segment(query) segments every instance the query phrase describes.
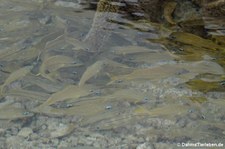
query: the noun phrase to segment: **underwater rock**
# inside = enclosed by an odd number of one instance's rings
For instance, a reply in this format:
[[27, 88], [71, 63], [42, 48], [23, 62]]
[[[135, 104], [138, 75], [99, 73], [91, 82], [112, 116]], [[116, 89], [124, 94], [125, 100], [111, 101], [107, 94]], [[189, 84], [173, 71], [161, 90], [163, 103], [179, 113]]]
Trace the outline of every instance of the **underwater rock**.
[[33, 133], [32, 129], [28, 127], [25, 127], [21, 129], [17, 135], [20, 136], [24, 137], [25, 138], [29, 136]]
[[138, 149], [154, 149], [154, 147], [152, 146], [153, 145], [148, 143], [144, 143], [139, 145], [135, 148]]

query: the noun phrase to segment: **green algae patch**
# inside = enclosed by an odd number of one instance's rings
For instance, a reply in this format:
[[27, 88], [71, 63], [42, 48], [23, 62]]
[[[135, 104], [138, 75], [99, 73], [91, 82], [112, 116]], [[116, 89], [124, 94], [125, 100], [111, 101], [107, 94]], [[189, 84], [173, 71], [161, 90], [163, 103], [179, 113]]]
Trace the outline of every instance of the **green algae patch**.
[[221, 45], [225, 46], [225, 36], [220, 35], [222, 36], [212, 35], [212, 40], [216, 42], [215, 43], [219, 44], [217, 45]]
[[220, 83], [222, 82], [209, 82], [201, 80], [192, 80], [186, 83], [188, 87], [192, 89], [192, 90], [199, 91], [205, 93], [215, 91], [219, 92], [223, 92], [225, 91], [225, 87]]
[[196, 47], [189, 45], [179, 45], [181, 46], [172, 47], [168, 47], [167, 45], [167, 47], [169, 51], [169, 52], [173, 54], [177, 60], [195, 61], [197, 61], [202, 60], [204, 55], [208, 53], [208, 50], [204, 48]]
[[185, 32], [173, 32], [170, 36], [170, 38], [177, 42], [184, 43], [182, 44], [192, 45], [196, 47], [200, 47], [214, 50], [220, 49], [224, 50], [225, 48], [225, 47], [220, 46], [215, 43], [211, 40], [202, 38], [202, 37], [189, 33]]
[[194, 102], [201, 103], [203, 103], [207, 101], [208, 100], [204, 97], [190, 97], [189, 99]]
[[[225, 47], [223, 43], [223, 36], [213, 36], [212, 38], [208, 39], [203, 38], [199, 36], [190, 33], [184, 32], [173, 32], [167, 37], [162, 37], [154, 39], [146, 39], [149, 41], [153, 43], [158, 43], [164, 45], [165, 49], [168, 50], [171, 55], [178, 60], [193, 61], [198, 61], [204, 59], [204, 56], [209, 56], [215, 59], [218, 63], [224, 67], [225, 65], [224, 57], [225, 55]], [[215, 37], [219, 37], [216, 40]]]

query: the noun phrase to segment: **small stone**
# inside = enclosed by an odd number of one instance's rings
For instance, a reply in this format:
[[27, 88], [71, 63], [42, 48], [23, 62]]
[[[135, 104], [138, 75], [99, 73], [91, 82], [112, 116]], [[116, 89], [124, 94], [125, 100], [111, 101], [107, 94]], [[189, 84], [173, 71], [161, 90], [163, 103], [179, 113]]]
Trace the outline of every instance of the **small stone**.
[[154, 147], [157, 149], [172, 149], [177, 148], [177, 145], [175, 144], [161, 143], [154, 143]]
[[60, 148], [67, 148], [68, 146], [67, 142], [65, 141], [61, 141], [57, 147]]
[[220, 85], [225, 86], [225, 80], [223, 81], [222, 82], [221, 80]]
[[133, 142], [137, 141], [137, 138], [132, 135], [128, 135], [124, 141], [127, 143], [129, 142]]
[[124, 80], [118, 80], [115, 82], [120, 83], [124, 82], [122, 81]]
[[53, 146], [58, 146], [59, 142], [59, 139], [55, 138], [50, 141], [55, 145]]
[[33, 133], [30, 135], [30, 139], [33, 140], [38, 140], [39, 139], [39, 135], [35, 133]]
[[80, 8], [80, 5], [78, 3], [72, 2], [68, 2], [59, 0], [55, 2], [55, 5], [58, 6], [62, 7], [66, 7], [69, 8], [67, 7], [74, 8]]
[[17, 127], [13, 127], [12, 129], [11, 127], [11, 132], [9, 132], [13, 135], [16, 135], [18, 133], [19, 129]]
[[139, 145], [135, 148], [138, 149], [153, 149], [153, 146], [151, 144], [147, 143], [144, 143]]
[[45, 16], [47, 17], [41, 18], [40, 17], [39, 22], [44, 25], [51, 23], [52, 19], [51, 16]]
[[5, 129], [0, 128], [0, 136], [1, 136], [5, 133]]
[[26, 111], [22, 114], [25, 115], [27, 115], [32, 114], [28, 111]]
[[112, 106], [110, 105], [108, 105], [104, 108], [107, 110], [113, 109], [112, 108]]
[[25, 127], [23, 128], [19, 131], [18, 136], [27, 137], [31, 134], [33, 133], [32, 129], [28, 127]]
[[145, 142], [144, 138], [140, 137], [136, 140], [138, 143], [142, 143]]
[[73, 106], [72, 104], [66, 104], [66, 108], [69, 108]]
[[23, 142], [23, 138], [16, 136], [11, 136], [6, 139], [6, 144], [7, 148], [16, 149], [17, 148], [21, 148], [21, 142]]
[[100, 96], [101, 95], [101, 91], [99, 90], [97, 90], [93, 93], [97, 96]]
[[42, 125], [42, 127], [40, 127], [44, 130], [48, 128], [47, 127], [46, 125]]
[[79, 137], [78, 144], [81, 145], [92, 145], [94, 142], [91, 140], [89, 140], [85, 137], [81, 137], [80, 139]]
[[131, 106], [131, 103], [127, 101], [125, 101], [121, 103], [121, 107], [122, 106], [126, 108]]
[[99, 148], [102, 146], [98, 143], [100, 142], [94, 142], [93, 145], [94, 147]]

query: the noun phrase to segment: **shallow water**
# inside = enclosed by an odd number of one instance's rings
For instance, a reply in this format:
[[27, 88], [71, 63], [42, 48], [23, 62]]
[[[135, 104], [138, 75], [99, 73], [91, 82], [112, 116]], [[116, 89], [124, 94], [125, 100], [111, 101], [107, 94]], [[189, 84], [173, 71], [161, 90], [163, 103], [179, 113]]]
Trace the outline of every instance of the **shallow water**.
[[[150, 21], [142, 16], [142, 12], [127, 13], [123, 10], [116, 12], [99, 12], [95, 14], [96, 3], [92, 3], [90, 8], [87, 1], [53, 0], [0, 0], [0, 74], [1, 94], [0, 105], [0, 148], [120, 148], [135, 148], [139, 149], [150, 148], [160, 149], [167, 148], [179, 148], [178, 143], [219, 143], [224, 144], [225, 136], [225, 100], [225, 37], [223, 24], [225, 21], [221, 18], [204, 18], [200, 24], [205, 30], [198, 30], [199, 19], [192, 21], [189, 17], [197, 13], [196, 17], [199, 17], [198, 13], [190, 2], [185, 3], [191, 14], [179, 15], [184, 5], [171, 3], [165, 3], [161, 21]], [[124, 8], [124, 3], [115, 3], [119, 5]], [[214, 26], [216, 21], [219, 26]]]

